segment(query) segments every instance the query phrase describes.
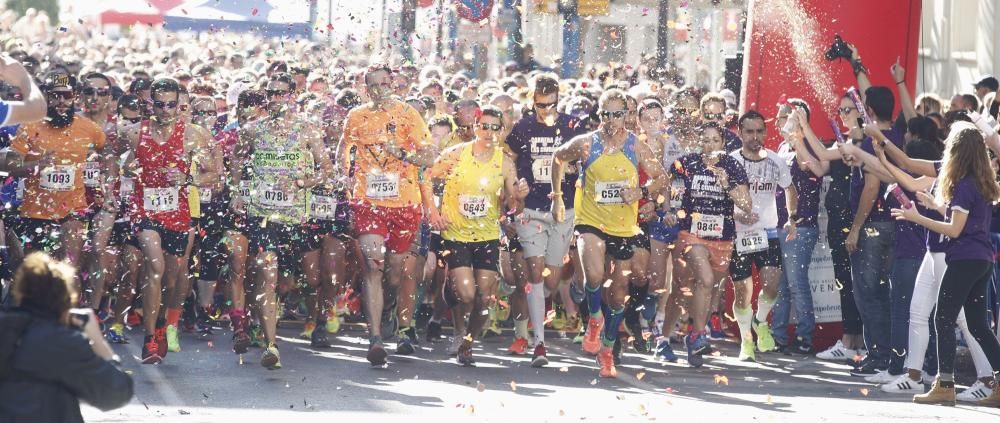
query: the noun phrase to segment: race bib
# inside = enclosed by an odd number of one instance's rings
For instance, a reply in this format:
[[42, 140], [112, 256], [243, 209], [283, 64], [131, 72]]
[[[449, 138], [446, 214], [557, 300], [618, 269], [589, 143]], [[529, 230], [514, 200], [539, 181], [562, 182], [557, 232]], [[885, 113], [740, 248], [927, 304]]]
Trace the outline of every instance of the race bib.
[[84, 179], [84, 185], [87, 187], [98, 187], [100, 184], [100, 163], [96, 162], [89, 161], [85, 162], [83, 175]]
[[735, 245], [736, 250], [738, 254], [748, 254], [767, 250], [769, 246], [768, 241], [767, 231], [763, 229], [759, 230], [742, 231], [737, 234]]
[[386, 173], [382, 174], [367, 174], [367, 184], [366, 197], [373, 199], [389, 199], [399, 197], [399, 175], [396, 173]]
[[127, 177], [121, 177], [120, 181], [119, 196], [124, 200], [131, 196], [134, 190], [134, 182], [133, 178]]
[[15, 197], [18, 202], [23, 201], [24, 195], [24, 188], [25, 184], [23, 179], [19, 179], [15, 182], [16, 184], [16, 192]]
[[40, 186], [44, 189], [54, 191], [69, 191], [74, 190], [75, 172], [74, 166], [68, 165], [54, 165], [41, 170], [40, 175]]
[[208, 188], [198, 188], [199, 200], [199, 204], [207, 204], [211, 203], [212, 197], [212, 190]]
[[692, 218], [690, 231], [695, 235], [702, 238], [719, 238], [723, 237], [724, 220], [723, 216], [700, 214], [702, 213], [693, 213]]
[[238, 194], [244, 204], [250, 203], [251, 195], [251, 186], [250, 181], [241, 180], [239, 186], [239, 190]]
[[624, 204], [624, 201], [621, 196], [622, 192], [628, 187], [627, 181], [619, 181], [607, 182], [597, 181], [595, 184], [596, 195], [598, 204]]
[[675, 179], [671, 185], [671, 189], [670, 206], [675, 209], [682, 207], [683, 203], [683, 197], [686, 191], [686, 187], [683, 181]]
[[171, 212], [179, 210], [179, 190], [177, 187], [157, 188], [147, 188], [143, 189], [144, 208], [146, 212], [155, 213]]
[[551, 172], [552, 158], [539, 158], [532, 161], [532, 171], [534, 179], [536, 183], [551, 183]]
[[335, 218], [337, 206], [337, 202], [335, 198], [331, 196], [312, 195], [309, 209], [311, 218], [321, 220], [334, 220]]
[[490, 204], [486, 196], [459, 195], [460, 213], [467, 218], [480, 218], [485, 217], [490, 206]]
[[293, 193], [287, 191], [276, 185], [271, 185], [260, 183], [256, 186], [255, 192], [257, 203], [263, 207], [280, 208], [286, 208], [294, 206], [295, 197]]

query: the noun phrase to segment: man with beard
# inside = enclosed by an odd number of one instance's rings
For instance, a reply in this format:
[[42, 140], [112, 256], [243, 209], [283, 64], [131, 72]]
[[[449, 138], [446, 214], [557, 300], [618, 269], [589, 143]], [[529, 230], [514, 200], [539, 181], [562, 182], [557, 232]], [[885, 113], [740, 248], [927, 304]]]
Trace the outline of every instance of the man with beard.
[[[282, 368], [276, 342], [277, 316], [277, 303], [276, 293], [280, 271], [283, 290], [290, 287], [294, 272], [292, 267], [301, 251], [308, 250], [307, 238], [309, 234], [304, 224], [308, 221], [311, 189], [326, 181], [332, 173], [332, 163], [326, 150], [321, 129], [295, 112], [294, 94], [296, 86], [292, 76], [278, 72], [271, 77], [266, 89], [268, 117], [250, 123], [240, 129], [234, 156], [234, 169], [249, 168], [251, 186], [247, 226], [249, 241], [250, 263], [256, 266], [255, 297], [259, 303], [267, 345], [261, 359], [261, 365], [270, 370]], [[230, 203], [234, 212], [242, 211], [244, 199], [237, 195]], [[230, 176], [231, 186], [238, 186], [240, 176], [234, 173]]]
[[47, 117], [42, 121], [27, 123], [21, 126], [10, 147], [13, 151], [8, 172], [15, 177], [25, 176], [24, 201], [20, 208], [22, 223], [20, 232], [26, 252], [41, 250], [47, 250], [79, 267], [85, 232], [84, 214], [86, 207], [83, 172], [87, 154], [92, 151], [102, 152], [107, 138], [99, 126], [89, 119], [75, 115], [75, 78], [61, 73], [50, 73], [44, 77], [41, 88], [48, 102]]
[[383, 283], [391, 290], [397, 290], [403, 278], [404, 264], [414, 238], [420, 231], [422, 197], [418, 184], [418, 171], [431, 165], [437, 156], [437, 149], [430, 142], [429, 130], [418, 112], [405, 103], [392, 99], [392, 70], [384, 65], [374, 65], [364, 74], [364, 82], [370, 103], [353, 109], [348, 115], [344, 127], [338, 159], [339, 175], [347, 176], [352, 165], [349, 151], [357, 147], [355, 181], [353, 189], [352, 215], [356, 233], [367, 267], [363, 292], [370, 339], [367, 360], [374, 366], [385, 366], [387, 354], [382, 344], [381, 327], [384, 302]]
[[[141, 361], [145, 364], [158, 364], [167, 353], [166, 324], [170, 322], [176, 324], [181, 314], [179, 309], [169, 309], [165, 316], [161, 316], [162, 282], [167, 281], [167, 298], [174, 294], [171, 284], [176, 278], [163, 275], [178, 275], [187, 242], [191, 219], [187, 198], [188, 186], [200, 183], [191, 178], [190, 163], [212, 164], [207, 147], [211, 136], [206, 129], [185, 123], [177, 117], [181, 86], [174, 79], [158, 79], [152, 83], [150, 90], [152, 113], [150, 120], [123, 133], [124, 140], [133, 154], [128, 154], [123, 164], [126, 172], [136, 175], [129, 203], [130, 216], [139, 246], [144, 256], [144, 270], [141, 284], [144, 315], [143, 323], [145, 334]], [[198, 177], [211, 176], [214, 172], [210, 169], [201, 168]]]

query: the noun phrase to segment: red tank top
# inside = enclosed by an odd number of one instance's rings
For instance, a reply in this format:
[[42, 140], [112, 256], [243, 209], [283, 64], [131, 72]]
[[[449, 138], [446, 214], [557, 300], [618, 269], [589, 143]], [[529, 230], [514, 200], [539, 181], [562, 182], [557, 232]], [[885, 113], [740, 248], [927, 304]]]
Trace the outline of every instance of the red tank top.
[[191, 226], [191, 220], [187, 197], [187, 185], [175, 186], [167, 178], [170, 169], [175, 169], [185, 175], [189, 175], [189, 164], [184, 152], [184, 141], [185, 125], [179, 119], [166, 143], [159, 144], [153, 139], [149, 122], [143, 120], [140, 132], [140, 139], [136, 151], [136, 158], [140, 169], [134, 183], [134, 190], [131, 197], [131, 219], [136, 223], [146, 219], [162, 224], [168, 231], [187, 232]]

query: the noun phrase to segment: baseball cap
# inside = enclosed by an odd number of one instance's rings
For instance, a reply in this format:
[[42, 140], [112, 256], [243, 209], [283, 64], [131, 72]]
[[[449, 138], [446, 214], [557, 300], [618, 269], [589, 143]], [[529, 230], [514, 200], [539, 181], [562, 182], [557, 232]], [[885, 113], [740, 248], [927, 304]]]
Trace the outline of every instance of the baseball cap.
[[77, 85], [75, 77], [64, 72], [48, 72], [42, 79], [40, 88], [45, 91], [73, 91], [76, 85]]

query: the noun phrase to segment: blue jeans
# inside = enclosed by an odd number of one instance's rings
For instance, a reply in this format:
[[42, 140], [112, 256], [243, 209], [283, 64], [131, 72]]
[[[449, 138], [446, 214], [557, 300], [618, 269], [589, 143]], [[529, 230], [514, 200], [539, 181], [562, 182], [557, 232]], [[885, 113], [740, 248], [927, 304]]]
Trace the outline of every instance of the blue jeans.
[[888, 367], [891, 353], [890, 338], [890, 271], [893, 262], [895, 242], [895, 222], [868, 222], [861, 228], [856, 252], [851, 255], [851, 262], [854, 296], [862, 319], [864, 340], [871, 360], [874, 360], [876, 368], [884, 369]]
[[895, 258], [893, 263], [890, 288], [890, 340], [891, 348], [888, 372], [893, 375], [898, 375], [904, 372], [905, 359], [907, 354], [910, 311], [910, 305], [913, 297], [916, 278], [923, 258]]
[[819, 232], [818, 227], [797, 227], [797, 237], [791, 241], [785, 241], [787, 234], [784, 230], [779, 230], [779, 242], [781, 246], [783, 262], [783, 270], [780, 281], [777, 299], [773, 309], [772, 322], [772, 331], [775, 341], [779, 344], [788, 346], [787, 326], [789, 320], [791, 305], [794, 300], [797, 321], [795, 329], [795, 333], [800, 345], [811, 347], [813, 334], [815, 329], [815, 317], [808, 270], [814, 249], [818, 240]]

